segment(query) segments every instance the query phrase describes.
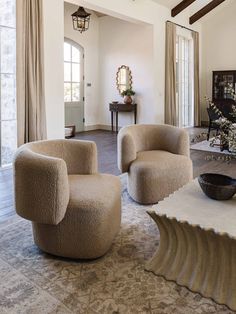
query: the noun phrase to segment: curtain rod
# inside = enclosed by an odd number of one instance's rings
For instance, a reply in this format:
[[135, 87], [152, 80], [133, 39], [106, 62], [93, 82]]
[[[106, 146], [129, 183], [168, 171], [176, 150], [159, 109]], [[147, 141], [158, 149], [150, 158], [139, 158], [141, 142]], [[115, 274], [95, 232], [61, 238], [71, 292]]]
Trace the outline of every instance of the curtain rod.
[[169, 20], [166, 21], [174, 24], [175, 24], [175, 25], [188, 30], [194, 32], [198, 32], [194, 30], [179, 24], [173, 22]]

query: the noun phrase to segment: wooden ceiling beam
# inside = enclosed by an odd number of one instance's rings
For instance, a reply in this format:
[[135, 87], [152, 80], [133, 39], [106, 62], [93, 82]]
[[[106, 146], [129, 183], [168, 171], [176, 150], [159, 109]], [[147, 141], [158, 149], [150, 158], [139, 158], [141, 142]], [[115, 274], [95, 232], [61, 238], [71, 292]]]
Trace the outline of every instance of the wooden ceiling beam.
[[200, 10], [190, 17], [189, 22], [191, 24], [195, 23], [197, 21], [214, 9], [226, 0], [213, 0], [205, 6]]
[[176, 7], [173, 8], [171, 12], [171, 16], [174, 17], [177, 15], [189, 6], [194, 2], [197, 0], [183, 0], [183, 1], [179, 3]]

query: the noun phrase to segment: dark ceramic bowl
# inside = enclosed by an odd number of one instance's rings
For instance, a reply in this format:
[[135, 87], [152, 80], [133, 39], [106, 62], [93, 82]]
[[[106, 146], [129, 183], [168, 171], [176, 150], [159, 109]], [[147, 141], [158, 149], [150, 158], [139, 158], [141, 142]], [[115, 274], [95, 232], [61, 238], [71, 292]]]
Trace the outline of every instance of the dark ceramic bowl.
[[204, 193], [210, 198], [216, 200], [228, 200], [232, 198], [235, 195], [236, 191], [236, 179], [234, 179], [228, 176], [217, 174], [210, 173], [207, 173], [200, 175], [198, 179], [200, 185]]

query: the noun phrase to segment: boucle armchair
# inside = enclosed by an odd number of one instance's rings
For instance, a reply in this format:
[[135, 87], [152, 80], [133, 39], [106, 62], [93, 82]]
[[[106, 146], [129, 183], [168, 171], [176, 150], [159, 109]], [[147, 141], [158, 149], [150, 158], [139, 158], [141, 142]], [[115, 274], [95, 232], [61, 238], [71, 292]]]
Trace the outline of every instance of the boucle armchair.
[[189, 137], [187, 132], [183, 129], [167, 125], [132, 125], [121, 129], [118, 135], [118, 167], [122, 173], [128, 172], [128, 191], [131, 197], [137, 202], [143, 204], [153, 204], [163, 199], [187, 183], [192, 179], [192, 163], [189, 157], [190, 148], [189, 147]]
[[71, 140], [51, 140], [29, 143], [20, 147], [16, 153], [14, 163], [15, 204], [17, 213], [24, 218], [32, 221], [34, 240], [38, 247], [44, 251], [55, 255], [72, 258], [87, 259], [97, 258], [105, 254], [111, 246], [112, 242], [120, 227], [121, 213], [121, 188], [119, 178], [111, 175], [99, 174], [97, 170], [97, 150], [94, 142]]

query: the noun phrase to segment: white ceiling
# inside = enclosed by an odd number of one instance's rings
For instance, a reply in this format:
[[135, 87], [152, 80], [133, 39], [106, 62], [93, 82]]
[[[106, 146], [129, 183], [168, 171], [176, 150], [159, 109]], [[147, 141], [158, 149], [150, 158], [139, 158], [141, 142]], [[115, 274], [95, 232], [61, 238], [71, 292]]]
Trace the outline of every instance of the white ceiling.
[[[158, 3], [164, 6], [168, 7], [172, 9], [173, 8], [181, 2], [181, 0], [153, 0], [153, 1]], [[210, 2], [212, 0], [198, 0], [190, 6], [193, 7], [195, 6], [196, 9], [196, 6], [199, 7], [203, 6]]]
[[[236, 0], [227, 0], [221, 4], [216, 8], [213, 10], [200, 20], [201, 21], [203, 22], [212, 16], [214, 16], [219, 12], [220, 12], [229, 6], [231, 6], [235, 11], [235, 8]], [[213, 0], [196, 0], [193, 4], [189, 6], [186, 10], [188, 10], [189, 14], [193, 14], [195, 13], [210, 2]], [[157, 3], [172, 9], [182, 1], [183, 0], [151, 0]]]
[[181, 1], [179, 0], [153, 0], [153, 1], [158, 3], [164, 6], [166, 6], [172, 9], [174, 7]]

